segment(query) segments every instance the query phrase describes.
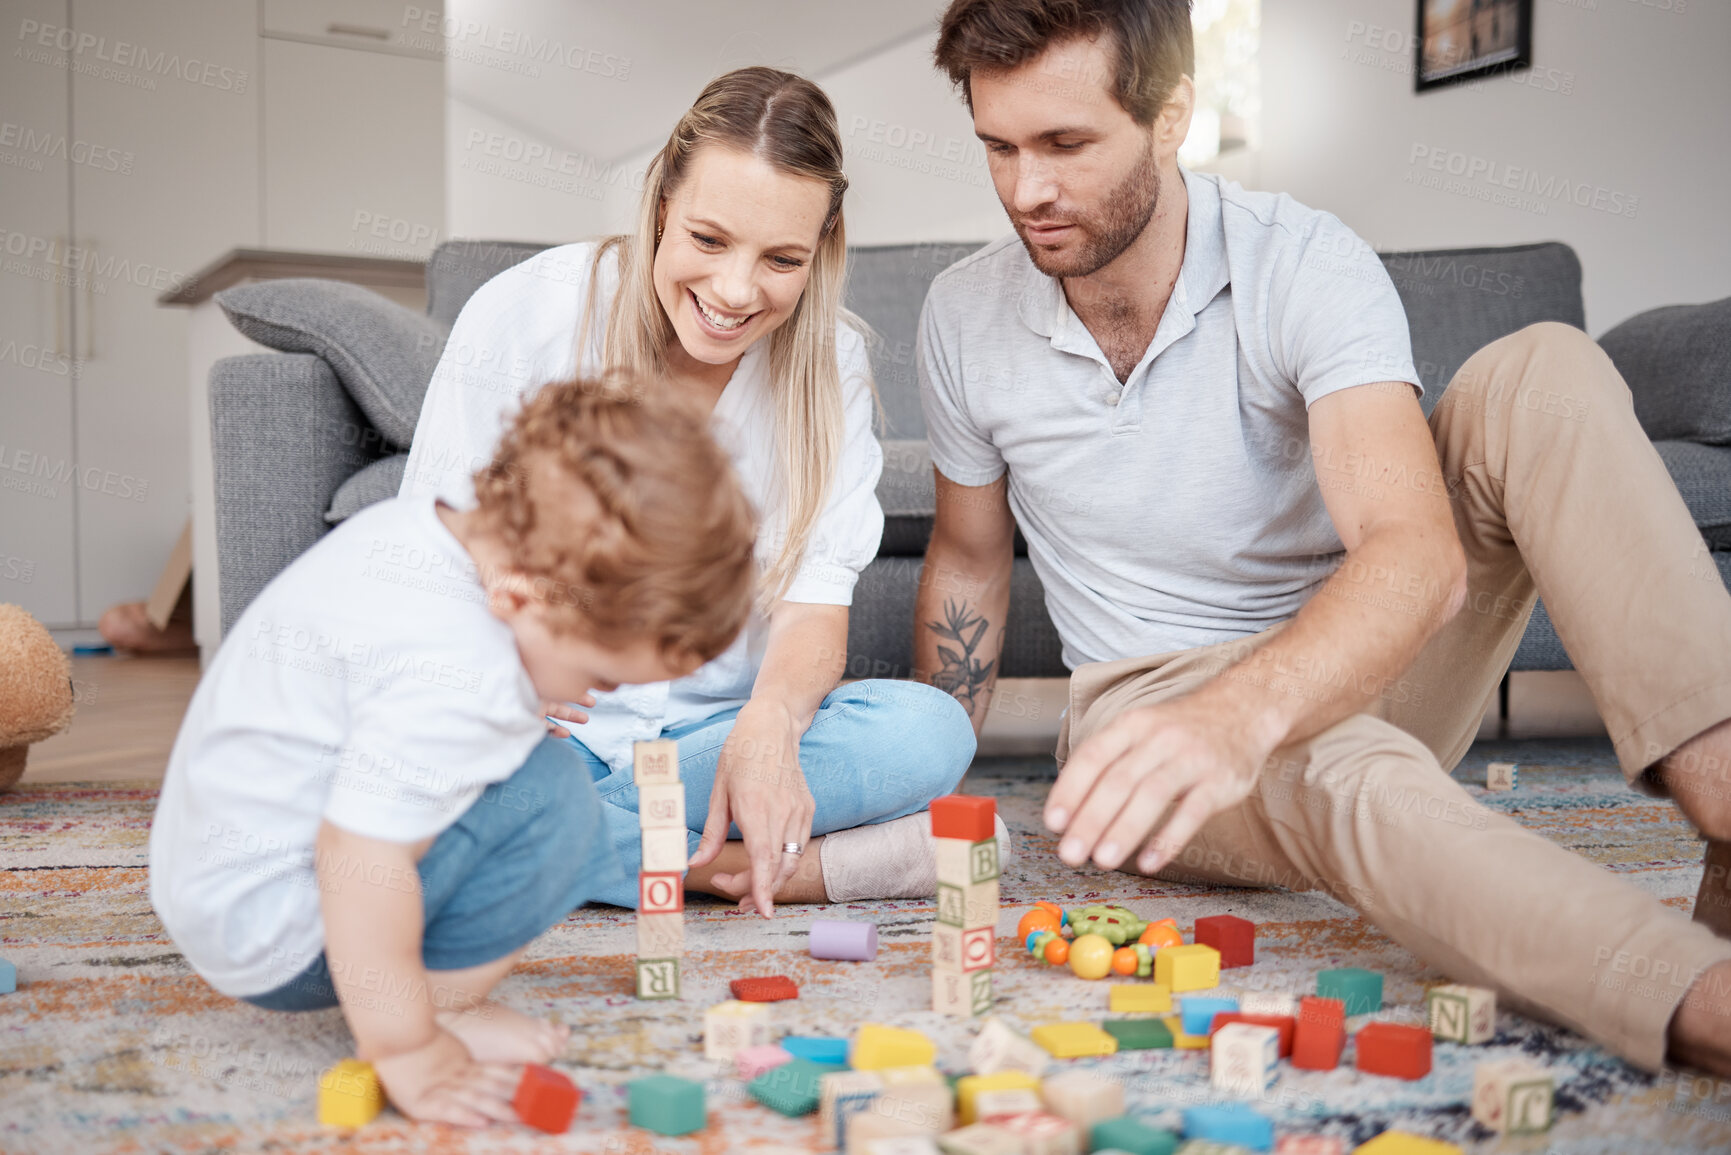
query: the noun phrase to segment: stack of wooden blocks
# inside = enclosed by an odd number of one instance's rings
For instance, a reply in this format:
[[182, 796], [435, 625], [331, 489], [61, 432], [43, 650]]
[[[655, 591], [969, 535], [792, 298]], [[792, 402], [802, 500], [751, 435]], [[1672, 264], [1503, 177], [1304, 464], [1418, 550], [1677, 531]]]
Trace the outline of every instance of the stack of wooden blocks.
[[991, 798], [951, 795], [937, 799], [930, 805], [937, 866], [937, 914], [932, 946], [934, 1011], [972, 1017], [989, 1011], [992, 1001], [992, 971], [995, 959], [994, 939], [999, 907], [999, 849], [994, 829], [995, 803]]
[[661, 739], [634, 743], [634, 781], [638, 791], [642, 849], [639, 902], [636, 920], [637, 956], [635, 966], [637, 998], [644, 999], [675, 999], [680, 997], [680, 962], [683, 952], [683, 874], [687, 861], [687, 832], [683, 786], [679, 776], [677, 742]]

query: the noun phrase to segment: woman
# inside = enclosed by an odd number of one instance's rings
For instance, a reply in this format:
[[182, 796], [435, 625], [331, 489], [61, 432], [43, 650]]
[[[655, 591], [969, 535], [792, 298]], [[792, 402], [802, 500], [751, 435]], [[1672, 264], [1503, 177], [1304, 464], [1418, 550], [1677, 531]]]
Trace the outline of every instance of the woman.
[[[883, 526], [875, 489], [883, 459], [872, 430], [874, 398], [864, 340], [840, 309], [846, 256], [841, 142], [832, 105], [816, 85], [786, 72], [755, 66], [726, 74], [707, 85], [650, 165], [634, 234], [551, 249], [489, 281], [463, 307], [429, 388], [401, 491], [470, 501], [469, 474], [490, 456], [504, 417], [523, 393], [550, 381], [622, 366], [702, 401], [760, 516], [758, 610], [729, 651], [685, 679], [594, 694], [578, 704], [548, 706], [592, 764], [615, 846], [630, 866], [642, 861], [631, 743], [659, 737], [677, 738], [687, 799], [689, 890], [735, 898], [769, 916], [774, 902], [932, 895], [935, 885], [925, 806], [958, 782], [975, 752], [971, 722], [954, 698], [926, 684], [880, 679], [837, 686], [845, 666], [848, 608], [857, 574], [875, 554]], [[600, 900], [636, 907], [635, 883]]]

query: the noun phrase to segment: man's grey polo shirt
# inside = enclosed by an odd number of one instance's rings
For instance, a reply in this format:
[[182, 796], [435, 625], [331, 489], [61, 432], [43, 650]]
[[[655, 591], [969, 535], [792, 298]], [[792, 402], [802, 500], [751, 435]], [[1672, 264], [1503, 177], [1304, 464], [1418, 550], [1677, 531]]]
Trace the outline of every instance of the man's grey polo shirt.
[[1372, 249], [1333, 215], [1211, 176], [1181, 170], [1189, 198], [1185, 253], [1176, 283], [1150, 347], [1122, 387], [1056, 280], [1038, 272], [1015, 235], [989, 245], [936, 277], [923, 307], [917, 360], [932, 460], [952, 482], [979, 487], [1009, 472], [1008, 499], [1045, 592], [1067, 666], [1194, 647], [1246, 636], [1292, 617], [1339, 562], [1344, 549], [1327, 512], [1310, 460], [1307, 406], [1337, 390], [1384, 381], [1417, 383], [1405, 313], [1389, 277]]

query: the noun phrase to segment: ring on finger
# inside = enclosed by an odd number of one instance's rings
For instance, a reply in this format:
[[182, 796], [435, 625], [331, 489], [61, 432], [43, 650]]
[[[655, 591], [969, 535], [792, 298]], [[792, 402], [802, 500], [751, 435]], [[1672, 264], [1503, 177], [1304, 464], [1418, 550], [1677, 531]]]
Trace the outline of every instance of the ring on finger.
[[804, 847], [802, 843], [795, 841], [784, 842], [782, 849], [783, 853], [798, 856], [803, 855]]

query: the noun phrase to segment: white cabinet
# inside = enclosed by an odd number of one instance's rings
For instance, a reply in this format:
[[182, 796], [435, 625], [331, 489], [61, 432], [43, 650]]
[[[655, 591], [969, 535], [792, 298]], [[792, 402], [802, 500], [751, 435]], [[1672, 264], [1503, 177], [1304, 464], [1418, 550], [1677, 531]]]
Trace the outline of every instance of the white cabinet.
[[395, 52], [431, 58], [442, 56], [442, 0], [423, 0], [419, 4], [393, 0], [261, 0], [261, 33], [267, 37], [378, 52]]
[[258, 238], [258, 108], [256, 15], [248, 7], [225, 0], [72, 0], [73, 27], [105, 44], [106, 67], [76, 71], [72, 78], [73, 124], [77, 137], [132, 157], [130, 166], [80, 165], [72, 173], [72, 218], [87, 275], [75, 309], [80, 366], [75, 415], [78, 470], [78, 604], [81, 623], [92, 624], [109, 605], [148, 595], [189, 514], [185, 313], [158, 307], [156, 297], [182, 282], [215, 253]]

